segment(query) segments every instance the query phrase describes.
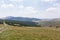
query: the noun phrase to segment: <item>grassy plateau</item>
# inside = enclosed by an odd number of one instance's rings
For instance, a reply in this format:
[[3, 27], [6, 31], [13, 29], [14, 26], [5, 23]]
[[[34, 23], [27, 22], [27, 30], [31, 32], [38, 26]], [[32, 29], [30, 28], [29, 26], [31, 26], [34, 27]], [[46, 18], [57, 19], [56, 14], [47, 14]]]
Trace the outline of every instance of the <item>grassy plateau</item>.
[[[10, 26], [5, 27], [8, 29], [0, 33], [0, 40], [60, 40], [60, 30], [58, 29], [53, 28], [49, 28], [37, 27], [22, 27]], [[2, 24], [1, 26], [3, 26]], [[0, 31], [1, 31], [1, 30], [0, 29]]]

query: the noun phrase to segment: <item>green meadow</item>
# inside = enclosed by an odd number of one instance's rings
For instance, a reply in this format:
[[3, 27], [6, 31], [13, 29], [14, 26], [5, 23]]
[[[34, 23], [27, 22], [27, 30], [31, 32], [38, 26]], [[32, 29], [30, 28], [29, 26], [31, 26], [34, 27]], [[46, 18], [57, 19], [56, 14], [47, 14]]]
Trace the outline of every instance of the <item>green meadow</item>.
[[[5, 29], [2, 33], [1, 30], [0, 31], [1, 32], [0, 35], [0, 40], [60, 40], [60, 30], [55, 28], [49, 28], [37, 27], [20, 27], [14, 26], [10, 26], [5, 28], [6, 30]], [[8, 29], [6, 29], [6, 28], [7, 28]]]

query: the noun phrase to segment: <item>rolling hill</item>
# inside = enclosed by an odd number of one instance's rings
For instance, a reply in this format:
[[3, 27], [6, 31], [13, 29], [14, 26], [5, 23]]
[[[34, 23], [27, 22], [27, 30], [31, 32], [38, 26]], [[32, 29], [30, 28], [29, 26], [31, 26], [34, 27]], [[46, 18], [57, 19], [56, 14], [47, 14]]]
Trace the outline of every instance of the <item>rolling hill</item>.
[[42, 27], [49, 26], [55, 26], [53, 27], [58, 26], [60, 26], [60, 18], [50, 19], [44, 19], [32, 18], [21, 17], [17, 17], [10, 16], [6, 17], [5, 17], [0, 19], [0, 23], [3, 23], [3, 19], [4, 19], [7, 24], [11, 25], [15, 25], [15, 24], [19, 25], [28, 26], [44, 26]]
[[23, 21], [37, 21], [41, 19], [36, 18], [31, 18], [23, 17], [19, 17], [7, 16], [9, 17], [5, 17], [4, 19], [11, 20]]

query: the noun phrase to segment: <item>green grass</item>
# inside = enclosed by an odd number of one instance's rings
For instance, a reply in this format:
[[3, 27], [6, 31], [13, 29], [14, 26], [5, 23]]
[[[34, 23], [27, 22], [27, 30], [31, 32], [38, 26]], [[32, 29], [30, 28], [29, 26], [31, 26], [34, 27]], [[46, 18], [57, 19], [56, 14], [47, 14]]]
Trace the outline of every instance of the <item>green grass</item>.
[[0, 40], [60, 40], [60, 30], [53, 28], [48, 28], [36, 27], [30, 27], [32, 28], [26, 27], [7, 27], [9, 28], [5, 31], [1, 33], [0, 34]]

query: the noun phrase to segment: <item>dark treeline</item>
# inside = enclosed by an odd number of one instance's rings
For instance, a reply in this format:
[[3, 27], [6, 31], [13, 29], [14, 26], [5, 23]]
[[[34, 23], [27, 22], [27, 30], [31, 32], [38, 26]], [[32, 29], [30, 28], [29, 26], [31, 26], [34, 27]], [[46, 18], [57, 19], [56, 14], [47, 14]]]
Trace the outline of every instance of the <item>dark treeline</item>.
[[51, 21], [53, 20], [49, 21], [41, 21], [37, 22], [29, 21], [22, 21], [10, 20], [5, 20], [0, 19], [0, 24], [3, 24], [4, 20], [5, 22], [6, 24], [14, 26], [19, 26], [20, 27], [24, 26], [27, 27], [25, 26], [36, 27], [46, 27], [44, 26], [49, 27], [60, 27], [60, 21]]
[[16, 26], [36, 26], [38, 25], [34, 22], [30, 21], [22, 21], [10, 20], [0, 20], [0, 24], [4, 24], [2, 23], [4, 22], [9, 25]]

